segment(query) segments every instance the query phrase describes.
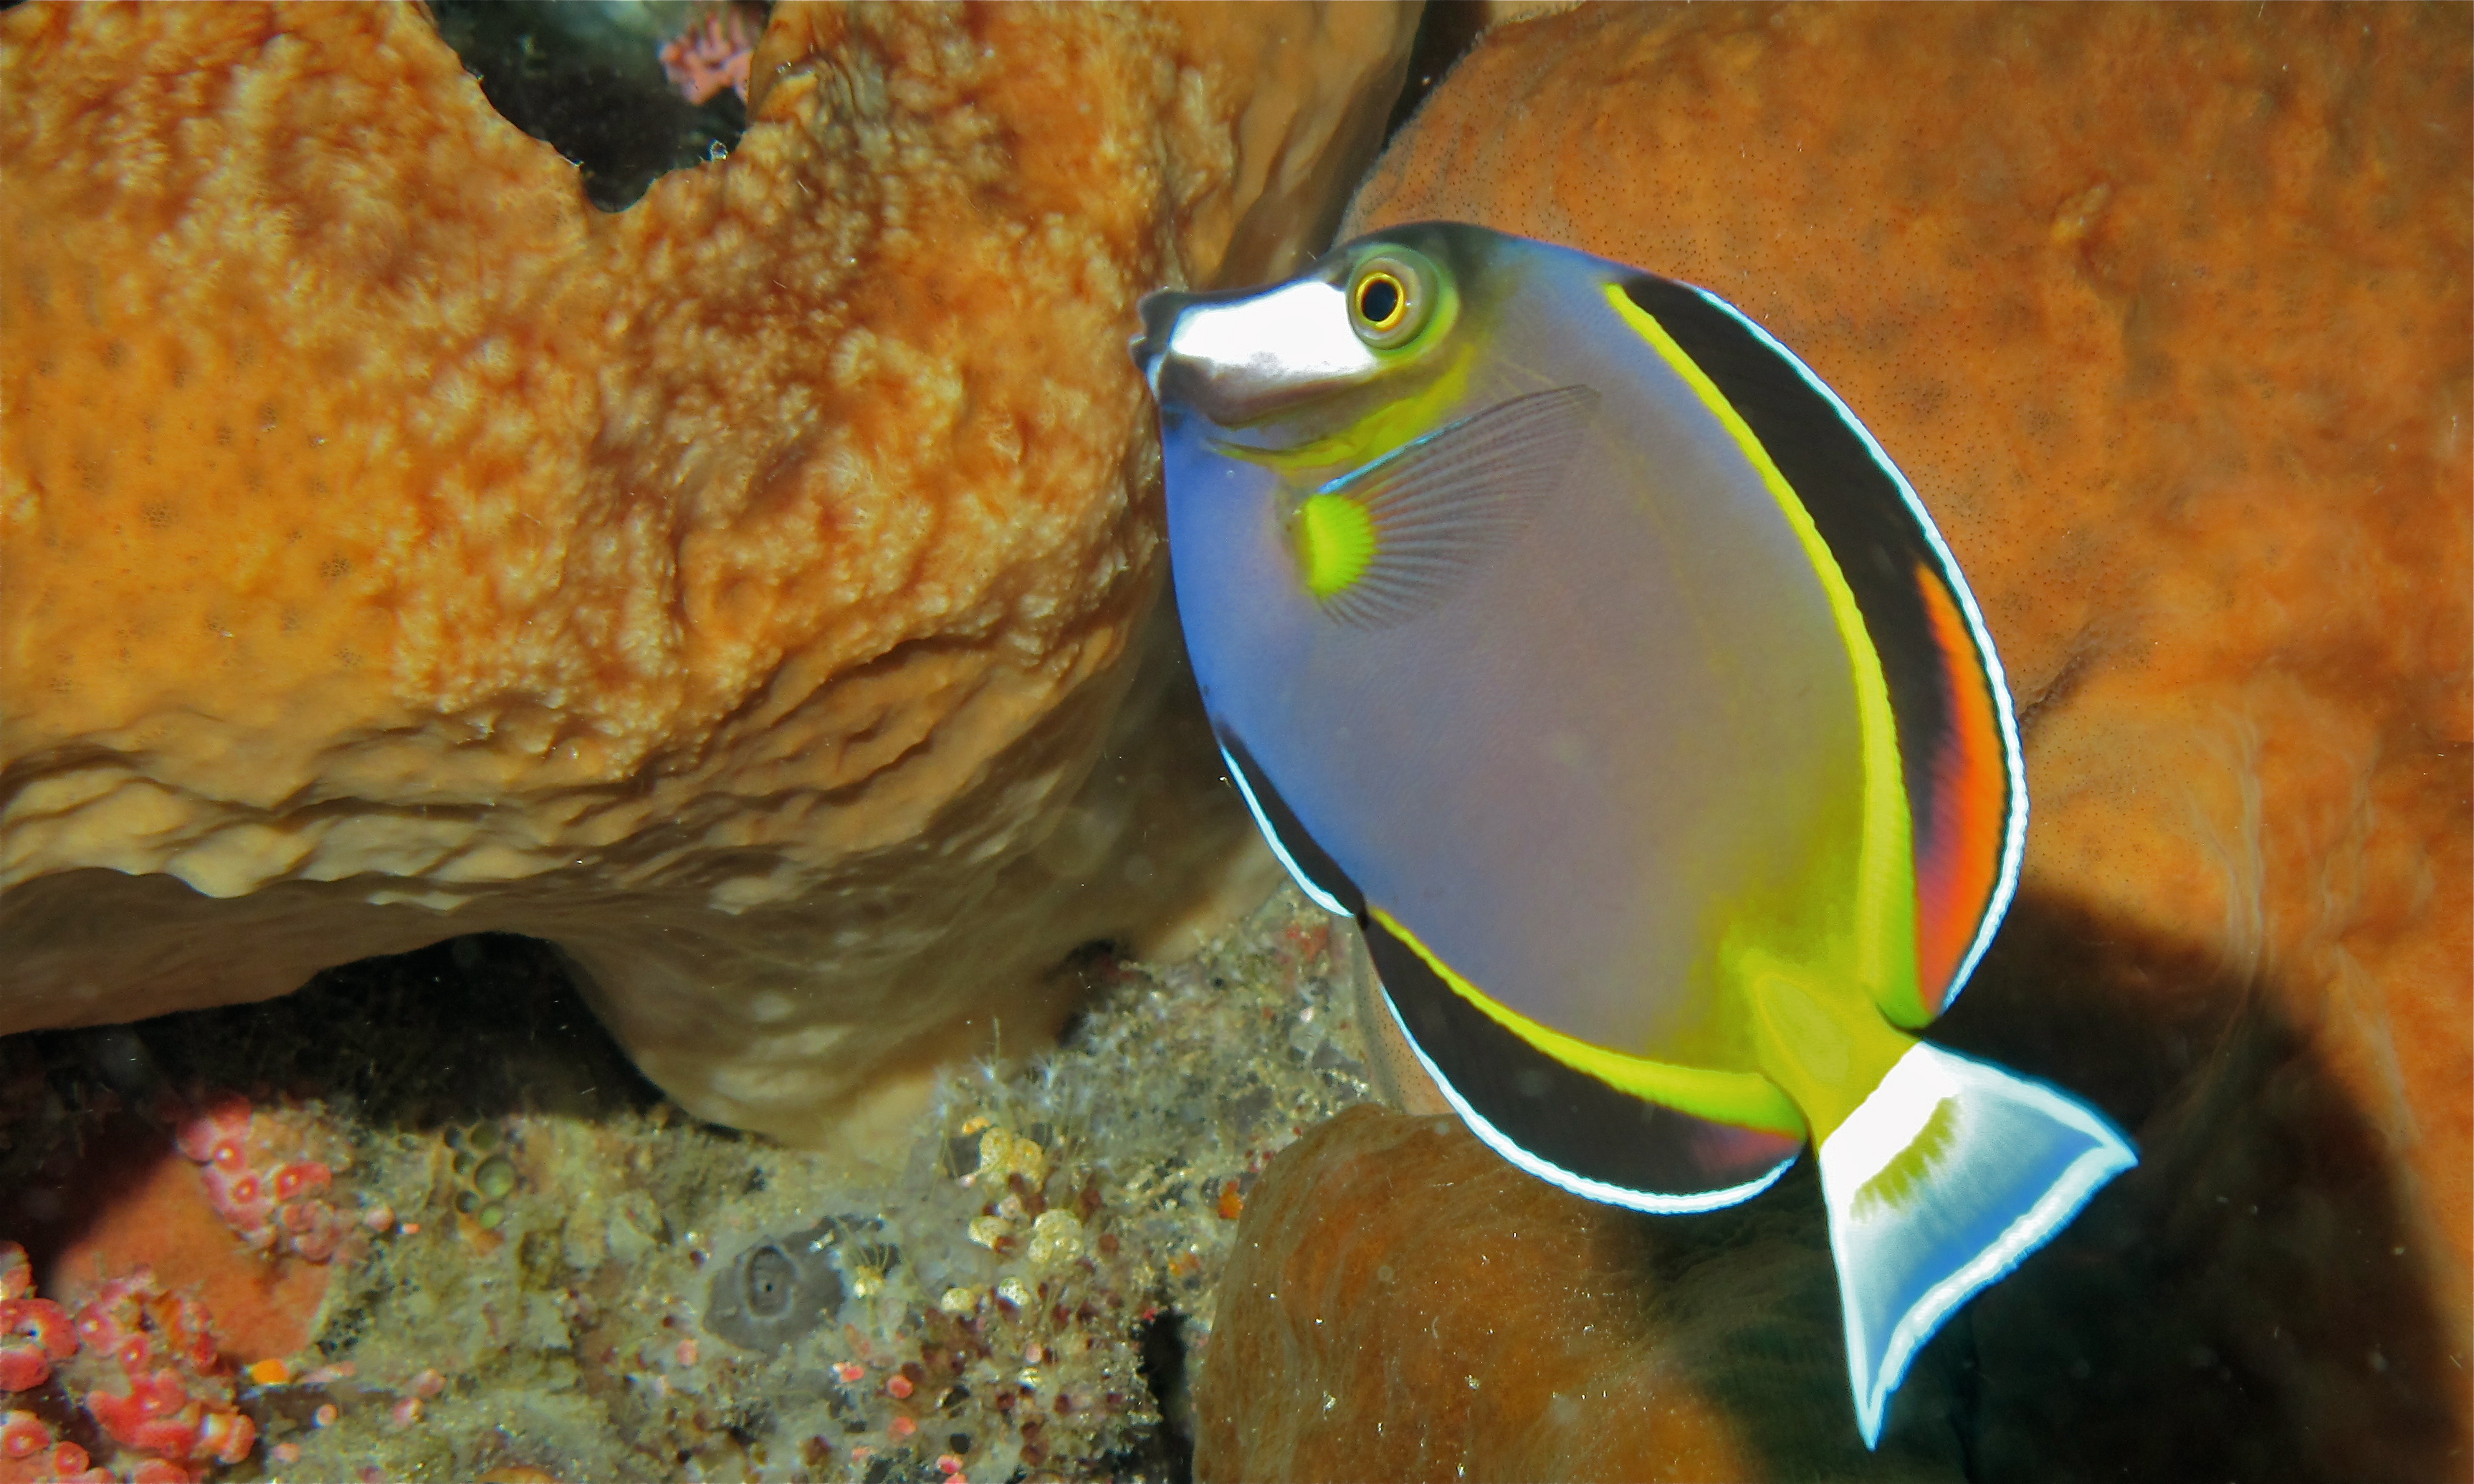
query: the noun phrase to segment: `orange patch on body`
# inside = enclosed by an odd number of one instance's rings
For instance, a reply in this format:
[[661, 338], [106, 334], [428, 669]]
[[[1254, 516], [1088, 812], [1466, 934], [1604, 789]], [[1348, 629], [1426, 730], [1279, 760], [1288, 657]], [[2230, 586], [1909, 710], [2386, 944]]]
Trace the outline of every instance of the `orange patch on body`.
[[1937, 1014], [1950, 996], [1953, 977], [1973, 941], [1994, 887], [2003, 848], [2003, 811], [2008, 790], [2000, 724], [1970, 630], [1947, 589], [1934, 573], [1919, 567], [1918, 586], [1944, 662], [1952, 712], [1947, 743], [1934, 759], [1932, 827], [1929, 836], [1915, 841], [1918, 984], [1928, 1013]]

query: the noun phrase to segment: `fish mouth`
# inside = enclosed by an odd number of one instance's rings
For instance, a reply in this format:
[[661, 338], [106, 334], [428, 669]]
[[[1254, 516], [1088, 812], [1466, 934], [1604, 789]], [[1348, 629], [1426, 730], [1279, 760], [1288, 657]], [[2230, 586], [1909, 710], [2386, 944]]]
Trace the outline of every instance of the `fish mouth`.
[[[1270, 288], [1244, 288], [1201, 292], [1163, 290], [1144, 295], [1136, 304], [1143, 331], [1129, 340], [1128, 351], [1162, 413], [1192, 413], [1226, 429], [1259, 423], [1369, 379], [1376, 366], [1341, 368], [1342, 374], [1314, 374], [1319, 368], [1287, 363], [1274, 343], [1254, 344], [1242, 326], [1235, 330], [1213, 316], [1217, 310], [1293, 296], [1302, 289], [1321, 288], [1339, 298], [1338, 289], [1317, 274]], [[1264, 334], [1274, 337], [1283, 328], [1282, 316], [1274, 314]]]
[[1128, 352], [1155, 399], [1159, 391], [1159, 371], [1166, 358], [1176, 321], [1198, 296], [1164, 289], [1143, 296], [1137, 307], [1144, 329], [1128, 341]]
[[1190, 410], [1224, 426], [1235, 426], [1276, 411], [1282, 401], [1248, 384], [1248, 369], [1224, 367], [1190, 353], [1180, 353], [1173, 343], [1188, 310], [1252, 298], [1259, 290], [1243, 289], [1214, 292], [1156, 291], [1143, 296], [1136, 305], [1144, 329], [1128, 341], [1128, 352], [1153, 399], [1165, 415]]

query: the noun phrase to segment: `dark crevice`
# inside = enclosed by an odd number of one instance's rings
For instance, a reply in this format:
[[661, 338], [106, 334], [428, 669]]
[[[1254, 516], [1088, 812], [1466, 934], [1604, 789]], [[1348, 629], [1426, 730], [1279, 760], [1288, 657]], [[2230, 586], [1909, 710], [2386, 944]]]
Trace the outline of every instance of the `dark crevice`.
[[1146, 1476], [1164, 1478], [1166, 1484], [1192, 1484], [1195, 1441], [1183, 1314], [1174, 1309], [1164, 1309], [1137, 1326], [1138, 1367], [1162, 1420], [1145, 1458], [1116, 1460], [1121, 1464], [1146, 1464], [1149, 1468], [1120, 1470], [1121, 1474], [1138, 1472]]
[[1402, 90], [1385, 125], [1382, 137], [1387, 145], [1440, 82], [1474, 44], [1487, 24], [1487, 7], [1478, 0], [1430, 0], [1423, 12], [1413, 43]]
[[[595, 1118], [649, 1109], [663, 1100], [588, 1008], [562, 957], [548, 942], [514, 935], [481, 934], [449, 938], [415, 952], [359, 960], [320, 973], [297, 992], [271, 1000], [165, 1015], [116, 1026], [29, 1033], [0, 1040], [0, 1066], [38, 1077], [72, 1107], [91, 1102], [107, 1089], [124, 1106], [142, 1109], [159, 1093], [187, 1096], [198, 1086], [317, 1087], [323, 1095], [347, 1097], [369, 1123], [416, 1131], [521, 1112], [560, 1111]], [[0, 1187], [21, 1173], [0, 1161]]]
[[639, 5], [560, 3], [556, 0], [432, 0], [438, 30], [502, 117], [578, 165], [589, 200], [607, 212], [631, 207], [661, 175], [728, 154], [748, 127], [744, 101], [726, 86], [700, 104], [689, 101], [666, 74], [661, 55], [664, 44], [725, 10], [737, 10], [737, 26], [759, 36], [770, 5], [673, 3], [669, 0]]
[[1096, 939], [1078, 946], [1067, 955], [1057, 972], [1080, 982], [1082, 992], [1058, 1027], [1055, 1041], [1060, 1049], [1075, 1044], [1087, 1025], [1089, 1005], [1122, 971], [1116, 944], [1106, 939]]

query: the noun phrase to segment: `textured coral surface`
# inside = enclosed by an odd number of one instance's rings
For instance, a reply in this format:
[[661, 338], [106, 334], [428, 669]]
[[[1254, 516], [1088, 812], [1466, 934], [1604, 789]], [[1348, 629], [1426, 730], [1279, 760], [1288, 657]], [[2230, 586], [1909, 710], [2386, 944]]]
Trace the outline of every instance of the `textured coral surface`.
[[1177, 684], [1174, 659], [1154, 668], [1112, 738], [1158, 580], [1151, 412], [1123, 353], [1134, 296], [1164, 281], [1273, 273], [1321, 242], [1395, 88], [1408, 36], [1400, 8], [778, 10], [754, 64], [750, 128], [731, 158], [668, 176], [625, 212], [597, 213], [556, 151], [500, 120], [417, 7], [27, 7], [0, 18], [0, 1030], [114, 1020], [285, 992], [320, 966], [488, 928], [554, 938], [590, 973], [598, 1008], [644, 1069], [703, 1115], [815, 1138], [857, 1090], [1009, 1029], [1022, 1046], [1062, 1011], [1037, 976], [1079, 941], [1155, 936], [1217, 885], [1245, 832], [1189, 717], [1148, 725]]
[[[229, 1477], [293, 1482], [741, 1479], [752, 1483], [1179, 1477], [1186, 1352], [1206, 1346], [1213, 1294], [1257, 1177], [1274, 1152], [1366, 1094], [1352, 940], [1294, 890], [1280, 893], [1230, 937], [1174, 966], [1091, 958], [1088, 1010], [1059, 1047], [1018, 1064], [948, 1067], [929, 1115], [889, 1140], [878, 1171], [692, 1120], [629, 1070], [542, 943], [507, 936], [473, 937], [330, 970], [294, 995], [136, 1023], [0, 1037], [0, 1231], [24, 1242], [28, 1262], [0, 1238], [0, 1484], [76, 1474], [38, 1450], [62, 1437], [127, 1479], [133, 1460], [88, 1418], [87, 1386], [128, 1390], [117, 1361], [92, 1352], [69, 1366], [72, 1315], [127, 1294], [133, 1266], [152, 1265], [159, 1292], [203, 1300], [220, 1362], [195, 1380], [230, 1378], [258, 1447]], [[313, 1152], [333, 1177], [319, 1198], [352, 1216], [351, 1232], [323, 1262], [263, 1239], [218, 1172]]]
[[[1352, 208], [1352, 228], [1456, 216], [1569, 243], [1716, 289], [1778, 333], [1841, 393], [1908, 473], [1971, 576], [2020, 697], [2035, 808], [2024, 898], [1945, 1032], [1955, 1042], [2089, 1093], [2140, 1137], [2146, 1163], [1931, 1347], [1893, 1413], [1881, 1471], [1937, 1428], [1956, 1430], [1977, 1476], [2432, 1478], [2464, 1472], [2469, 1336], [2469, 14], [2462, 9], [1720, 8], [1583, 10], [1492, 32], [1395, 144]], [[1603, 1280], [1592, 1247], [1632, 1219], [1537, 1197], [1453, 1202], [1363, 1178], [1349, 1161], [1409, 1133], [1368, 1127], [1317, 1142], [1273, 1172], [1327, 1199], [1258, 1204], [1245, 1234], [1256, 1277], [1231, 1285], [1203, 1389], [1205, 1475], [1264, 1478], [1465, 1465], [1471, 1475], [1648, 1476], [1700, 1457], [1624, 1419], [1663, 1404], [1725, 1416], [1763, 1474], [1842, 1467], [1799, 1450], [1808, 1406], [1845, 1414], [1844, 1395], [1748, 1389], [1730, 1380], [1760, 1332], [1710, 1351], [1702, 1329], [1651, 1318], [1615, 1342], [1568, 1339], [1569, 1298]], [[1476, 1321], [1460, 1289], [1492, 1281], [1463, 1263], [1385, 1306], [1284, 1276], [1341, 1272], [1350, 1253], [1470, 1223], [1500, 1231], [1588, 1228]], [[1510, 1384], [1519, 1357], [1577, 1344], [1573, 1375], [1621, 1378], [1597, 1405], [1649, 1453], [1566, 1463], [1531, 1452], [1517, 1431], [1454, 1430], [1474, 1387]], [[1711, 1277], [1745, 1314], [1809, 1302], [1805, 1342], [1838, 1359], [1818, 1222], [1801, 1232], [1813, 1278]], [[1285, 1387], [1286, 1345], [1335, 1357], [1357, 1343], [1391, 1347], [1381, 1366], [1336, 1361], [1352, 1385]]]

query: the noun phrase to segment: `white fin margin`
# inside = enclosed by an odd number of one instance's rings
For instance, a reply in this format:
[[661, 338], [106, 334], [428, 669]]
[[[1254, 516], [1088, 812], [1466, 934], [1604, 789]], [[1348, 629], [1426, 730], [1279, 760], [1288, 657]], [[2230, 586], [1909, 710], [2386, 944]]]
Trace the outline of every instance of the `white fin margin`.
[[1300, 866], [1284, 844], [1248, 780], [1244, 770], [1224, 747], [1221, 751], [1228, 771], [1271, 850], [1301, 890], [1320, 907], [1335, 915], [1353, 918], [1354, 914], [1332, 894], [1313, 880]]
[[1427, 1057], [1386, 989], [1381, 996], [1411, 1051], [1430, 1080], [1473, 1133], [1499, 1156], [1531, 1176], [1586, 1199], [1642, 1212], [1661, 1214], [1697, 1214], [1741, 1203], [1770, 1187], [1796, 1159], [1792, 1155], [1754, 1180], [1724, 1189], [1680, 1195], [1642, 1191], [1593, 1180], [1564, 1169], [1522, 1148], [1473, 1108]]

